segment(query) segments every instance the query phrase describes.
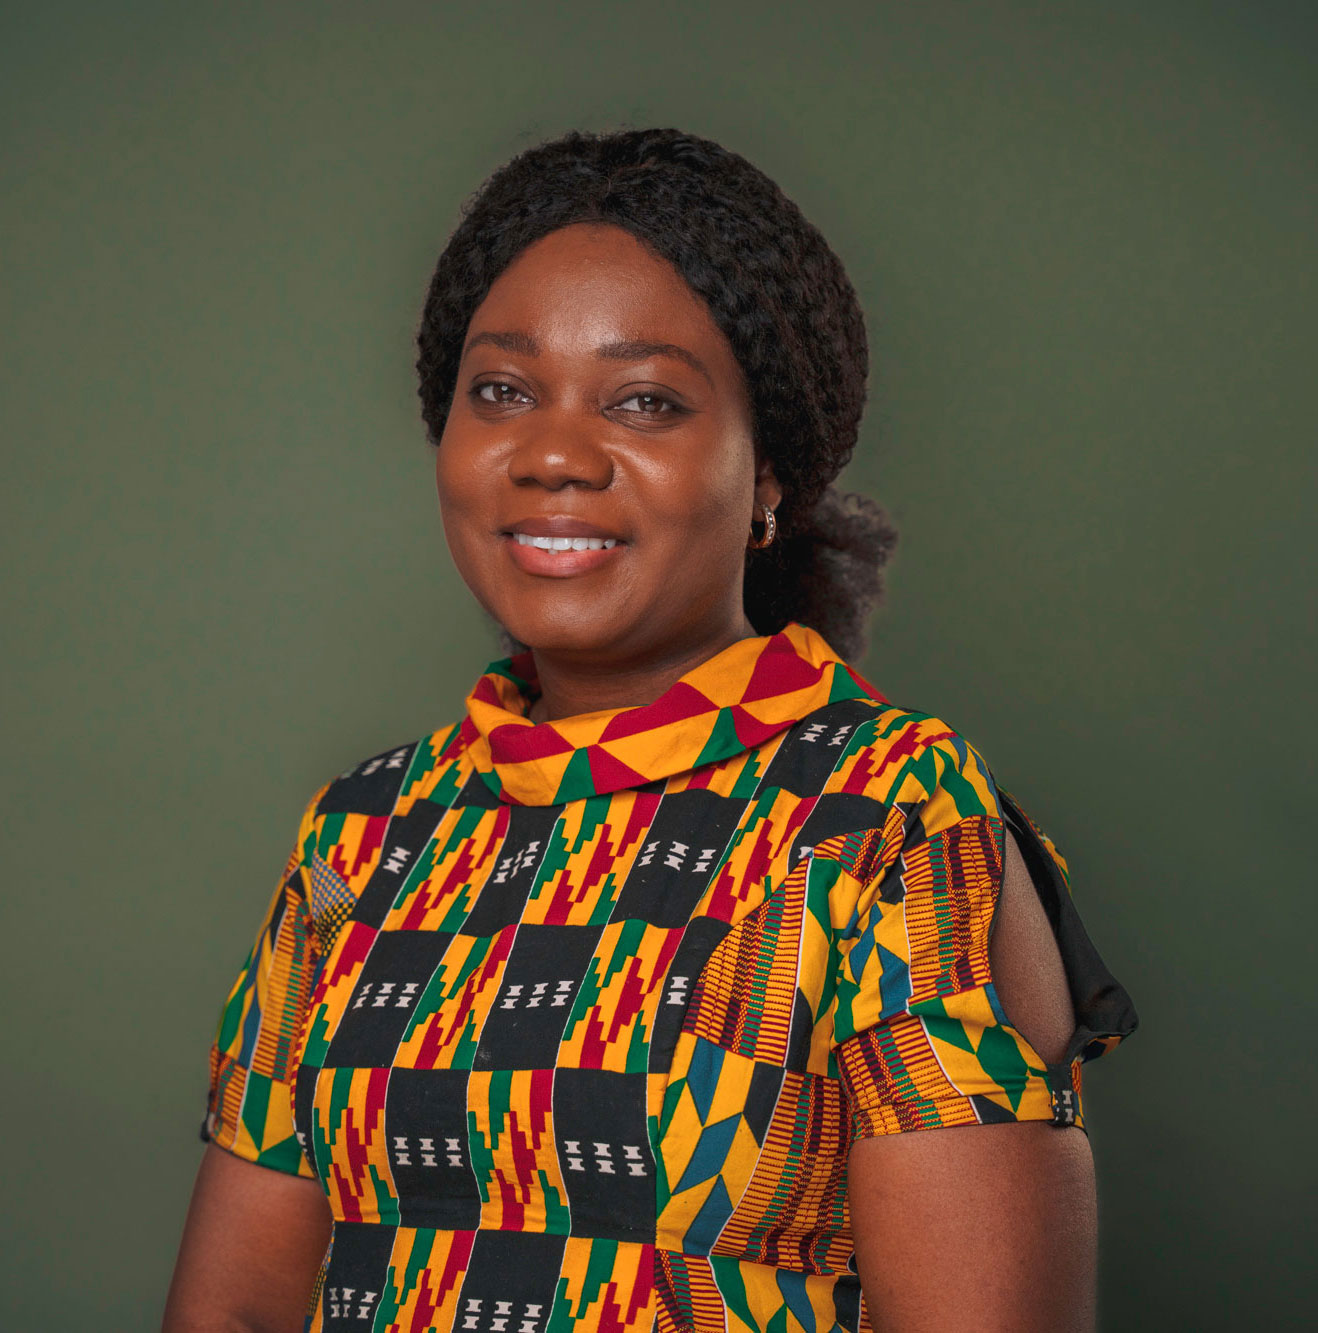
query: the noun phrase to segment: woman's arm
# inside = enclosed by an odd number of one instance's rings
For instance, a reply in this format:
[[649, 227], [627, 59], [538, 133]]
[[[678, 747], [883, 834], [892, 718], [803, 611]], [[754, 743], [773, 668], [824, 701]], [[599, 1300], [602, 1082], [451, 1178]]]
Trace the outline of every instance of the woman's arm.
[[330, 1238], [332, 1214], [319, 1182], [253, 1164], [213, 1145], [208, 1145], [197, 1175], [164, 1316], [163, 1333], [301, 1333], [311, 1289]]
[[[1094, 1173], [1088, 1138], [1082, 1129], [1037, 1121], [939, 1128], [860, 1139], [849, 1158], [849, 1199], [858, 1265], [870, 1318], [877, 1333], [1091, 1333], [1095, 1326], [1096, 1244], [1097, 1229]], [[1061, 1059], [1075, 1022], [1060, 953], [1013, 836], [1006, 836], [1003, 884], [990, 943], [990, 960], [998, 996], [1017, 1029], [1047, 1061]]]
[[1033, 1122], [933, 1129], [859, 1140], [851, 1152], [849, 1197], [858, 1263], [871, 1322], [877, 1333], [1089, 1333], [1094, 1328], [1096, 1223], [1093, 1164], [1084, 1130]]

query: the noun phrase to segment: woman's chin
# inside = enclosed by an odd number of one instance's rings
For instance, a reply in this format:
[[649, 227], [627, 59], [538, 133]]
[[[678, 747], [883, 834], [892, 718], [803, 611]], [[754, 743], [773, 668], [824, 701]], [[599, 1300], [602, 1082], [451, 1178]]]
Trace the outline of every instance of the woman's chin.
[[555, 615], [547, 610], [541, 614], [503, 618], [501, 622], [504, 633], [519, 644], [535, 652], [557, 657], [606, 660], [628, 636], [626, 628], [608, 624], [596, 618], [582, 620]]

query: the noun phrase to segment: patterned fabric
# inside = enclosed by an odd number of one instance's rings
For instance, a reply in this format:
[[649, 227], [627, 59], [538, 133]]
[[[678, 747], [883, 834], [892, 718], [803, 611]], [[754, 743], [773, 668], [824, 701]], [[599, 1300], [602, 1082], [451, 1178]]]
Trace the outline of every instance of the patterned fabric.
[[[320, 1180], [336, 1221], [305, 1328], [553, 1333], [568, 1329], [764, 1332], [869, 1328], [854, 1264], [846, 1200], [846, 1158], [853, 1138], [951, 1125], [1037, 1119], [1083, 1127], [1079, 1067], [1135, 1029], [1134, 1009], [1089, 942], [1071, 901], [1066, 859], [993, 777], [979, 753], [939, 718], [895, 706], [841, 662], [817, 633], [795, 624], [776, 636], [740, 641], [690, 673], [652, 704], [534, 725], [526, 715], [537, 688], [529, 656], [495, 664], [472, 691], [463, 723], [359, 764], [315, 793], [252, 953], [233, 984], [212, 1052], [211, 1098], [203, 1136], [253, 1162]], [[1012, 1025], [994, 989], [987, 947], [1011, 826], [1058, 939], [1079, 1021], [1064, 1061], [1048, 1065]]]

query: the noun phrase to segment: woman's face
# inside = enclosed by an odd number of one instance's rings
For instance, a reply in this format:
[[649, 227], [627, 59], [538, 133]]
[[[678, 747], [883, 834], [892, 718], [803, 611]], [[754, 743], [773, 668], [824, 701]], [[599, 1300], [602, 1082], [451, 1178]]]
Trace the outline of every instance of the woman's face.
[[782, 495], [767, 466], [757, 469], [746, 385], [730, 346], [701, 301], [672, 267], [619, 227], [578, 223], [555, 232], [528, 247], [495, 282], [469, 324], [452, 405], [437, 452], [437, 481], [446, 537], [457, 568], [480, 602], [511, 634], [538, 652], [587, 665], [625, 667], [717, 649], [751, 632], [741, 606], [745, 550], [757, 501], [776, 506]]

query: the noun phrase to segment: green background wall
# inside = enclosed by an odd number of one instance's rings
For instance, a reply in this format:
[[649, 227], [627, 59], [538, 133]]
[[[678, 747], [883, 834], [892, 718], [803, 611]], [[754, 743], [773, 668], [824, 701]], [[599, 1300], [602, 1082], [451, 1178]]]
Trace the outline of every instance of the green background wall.
[[970, 738], [1072, 860], [1076, 899], [1109, 964], [1136, 997], [1144, 1027], [1086, 1081], [1100, 1176], [1104, 1329], [1298, 1329], [1312, 1315], [1313, 853], [1312, 552], [1318, 91], [1314, 7], [1273, 3], [831, 3], [503, 4], [484, 12], [450, 3], [48, 4], [0, 9], [0, 220], [5, 680], [4, 1207], [0, 1323], [6, 1330], [147, 1330], [156, 1325], [196, 1161], [211, 1028], [315, 786], [362, 757], [446, 723], [495, 645], [447, 561], [413, 389], [411, 337], [426, 279], [463, 196], [512, 151], [567, 128], [676, 123], [734, 146], [779, 179], [840, 250], [870, 314], [876, 375], [863, 446], [846, 479], [882, 498], [904, 531], [865, 671], [895, 700], [942, 714]]

